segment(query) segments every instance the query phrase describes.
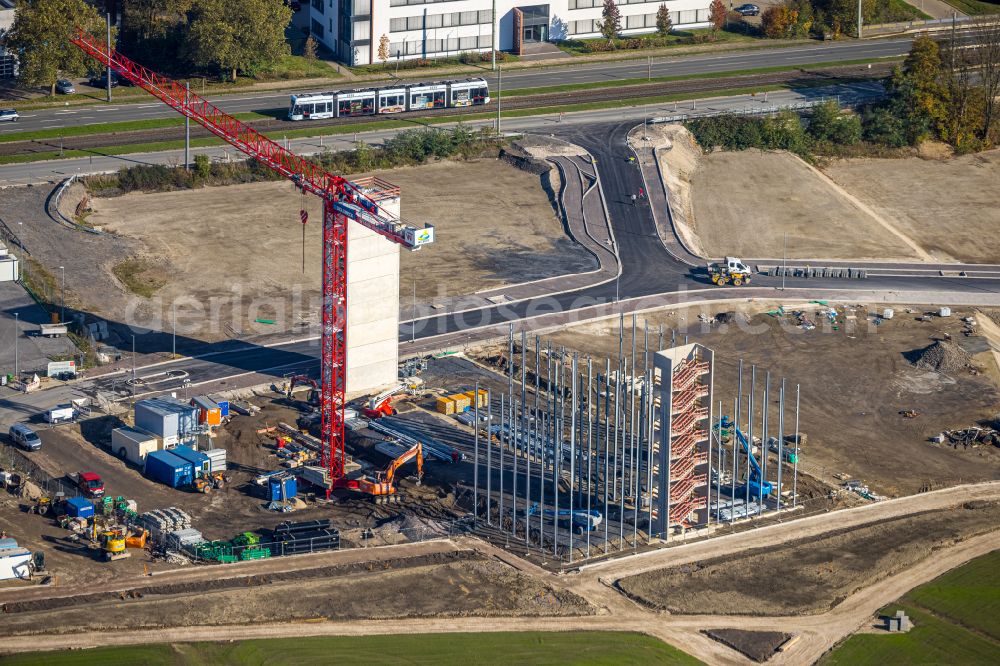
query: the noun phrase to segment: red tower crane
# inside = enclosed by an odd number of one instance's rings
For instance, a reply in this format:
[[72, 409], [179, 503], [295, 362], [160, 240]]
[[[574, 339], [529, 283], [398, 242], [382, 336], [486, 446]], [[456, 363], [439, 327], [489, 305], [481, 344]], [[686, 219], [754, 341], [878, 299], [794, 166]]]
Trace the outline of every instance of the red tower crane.
[[344, 421], [343, 413], [346, 375], [347, 273], [348, 225], [352, 220], [409, 249], [417, 249], [434, 241], [433, 225], [417, 228], [406, 224], [372, 200], [356, 185], [342, 177], [328, 173], [318, 166], [293, 153], [190, 91], [186, 86], [155, 73], [123, 56], [80, 29], [72, 42], [84, 52], [243, 152], [289, 179], [304, 192], [319, 196], [323, 201], [323, 239], [321, 367], [320, 396], [322, 452], [321, 463], [329, 473], [330, 485], [327, 492], [345, 476]]

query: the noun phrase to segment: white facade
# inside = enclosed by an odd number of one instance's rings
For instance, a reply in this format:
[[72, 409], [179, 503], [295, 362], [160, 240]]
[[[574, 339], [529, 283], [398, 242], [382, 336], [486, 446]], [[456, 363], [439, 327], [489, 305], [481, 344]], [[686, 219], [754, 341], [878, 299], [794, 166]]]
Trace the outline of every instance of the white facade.
[[[14, 0], [0, 0], [0, 36], [12, 26], [14, 21]], [[1, 46], [0, 49], [0, 79], [5, 78], [13, 78], [17, 73], [17, 62], [13, 55], [7, 54]]]
[[[347, 327], [346, 348], [347, 356], [346, 391], [348, 395], [372, 392], [396, 382], [398, 378], [400, 246], [360, 224], [352, 223], [348, 226], [347, 293]], [[398, 217], [400, 210], [400, 200], [398, 195], [389, 198], [375, 197], [381, 207]]]
[[[350, 65], [378, 64], [379, 44], [383, 35], [389, 38], [389, 63], [402, 59], [447, 57], [468, 51], [489, 51], [493, 42], [492, 0], [310, 0], [310, 26], [313, 36], [337, 54], [338, 59]], [[555, 0], [548, 4], [521, 4], [508, 0], [496, 0], [497, 15], [496, 34], [499, 50], [515, 51], [519, 42], [524, 43], [598, 37], [597, 23], [601, 18], [603, 0]], [[622, 36], [653, 32], [655, 28], [655, 16], [662, 0], [644, 2], [620, 0], [618, 6], [622, 16]], [[675, 29], [686, 29], [709, 26], [709, 0], [667, 0]], [[515, 36], [515, 9], [521, 10], [520, 41]]]

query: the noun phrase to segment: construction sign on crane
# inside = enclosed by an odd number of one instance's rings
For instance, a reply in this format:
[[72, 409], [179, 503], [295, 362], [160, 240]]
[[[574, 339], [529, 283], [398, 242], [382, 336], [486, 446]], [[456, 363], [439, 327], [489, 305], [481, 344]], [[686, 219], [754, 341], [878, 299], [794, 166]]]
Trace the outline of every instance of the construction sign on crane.
[[322, 465], [328, 470], [331, 483], [326, 494], [343, 482], [345, 471], [344, 403], [347, 366], [346, 349], [348, 222], [354, 221], [406, 248], [415, 250], [434, 241], [434, 227], [429, 225], [419, 228], [407, 224], [369, 198], [358, 186], [342, 177], [326, 172], [322, 167], [299, 156], [193, 93], [184, 85], [151, 71], [108, 47], [100, 40], [78, 28], [72, 43], [101, 63], [252, 158], [290, 180], [305, 193], [313, 194], [323, 199], [323, 243], [320, 407], [321, 417]]

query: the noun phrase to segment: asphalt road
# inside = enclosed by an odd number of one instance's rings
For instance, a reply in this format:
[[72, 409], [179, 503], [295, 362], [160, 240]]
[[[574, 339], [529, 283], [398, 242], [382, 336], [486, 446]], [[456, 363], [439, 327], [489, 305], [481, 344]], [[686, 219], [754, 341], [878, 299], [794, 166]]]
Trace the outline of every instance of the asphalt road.
[[[651, 66], [643, 59], [618, 62], [584, 63], [513, 71], [503, 76], [503, 91], [570, 84], [588, 83], [657, 77], [697, 75], [761, 68], [795, 66], [901, 56], [908, 52], [912, 39], [907, 37], [882, 40], [803, 44], [799, 46], [688, 56], [667, 56], [652, 59]], [[43, 109], [25, 112], [18, 122], [0, 125], [0, 135], [33, 130], [78, 127], [82, 125], [176, 117], [175, 111], [150, 98], [148, 102]], [[211, 101], [228, 113], [254, 112], [283, 114], [289, 103], [289, 93], [271, 93], [266, 94], [210, 97]], [[483, 73], [490, 81], [491, 90], [496, 92], [496, 76], [487, 69]], [[289, 127], [304, 125], [290, 122]]]

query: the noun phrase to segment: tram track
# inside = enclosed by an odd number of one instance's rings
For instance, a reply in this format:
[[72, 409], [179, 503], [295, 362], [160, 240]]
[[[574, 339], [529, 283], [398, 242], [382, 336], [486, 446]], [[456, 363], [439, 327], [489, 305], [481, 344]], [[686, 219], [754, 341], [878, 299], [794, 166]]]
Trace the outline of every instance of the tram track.
[[[502, 98], [502, 110], [507, 111], [564, 107], [579, 104], [619, 101], [632, 101], [678, 94], [707, 93], [782, 84], [819, 85], [850, 80], [872, 79], [887, 75], [895, 63], [882, 62], [869, 65], [832, 66], [819, 69], [797, 69], [778, 72], [700, 79], [681, 80], [622, 86], [616, 86], [570, 91], [511, 96]], [[72, 150], [93, 150], [98, 153], [102, 148], [184, 140], [184, 127], [174, 127], [116, 132], [0, 143], [0, 157], [12, 157]], [[389, 116], [371, 116], [294, 122], [276, 118], [248, 121], [257, 130], [274, 136], [281, 131], [301, 130], [306, 128], [348, 127], [355, 131], [365, 131], [366, 126], [388, 120], [413, 122], [414, 127], [425, 125], [424, 120], [431, 118], [460, 118], [496, 111], [496, 100], [473, 110], [467, 107], [393, 114]], [[211, 133], [200, 127], [191, 127], [191, 139], [212, 137]]]

